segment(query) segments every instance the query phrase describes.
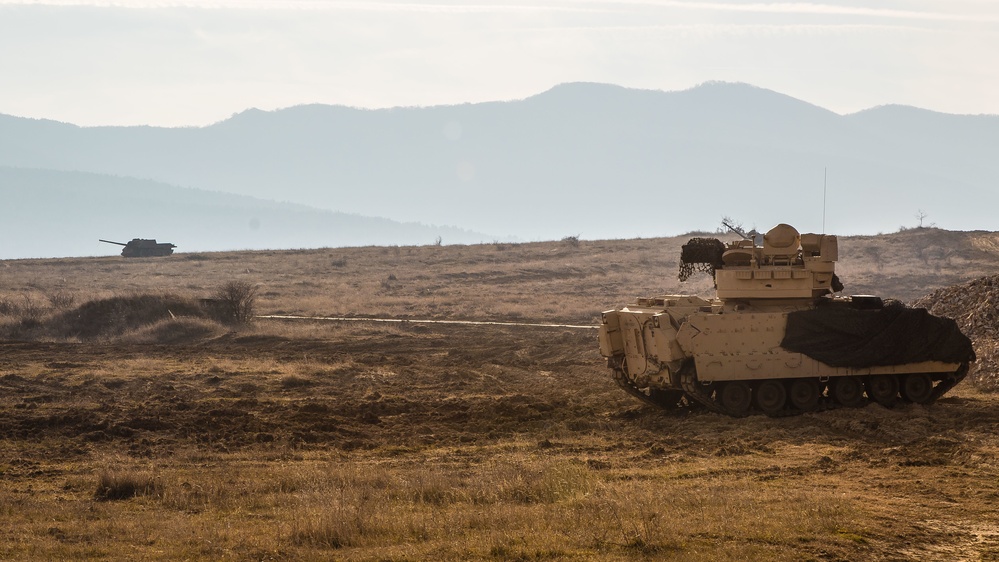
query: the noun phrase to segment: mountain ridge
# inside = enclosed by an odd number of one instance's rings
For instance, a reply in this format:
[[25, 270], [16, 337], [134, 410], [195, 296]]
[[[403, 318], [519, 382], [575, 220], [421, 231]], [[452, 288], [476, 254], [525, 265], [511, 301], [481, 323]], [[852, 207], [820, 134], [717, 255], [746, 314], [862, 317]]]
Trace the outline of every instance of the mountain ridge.
[[86, 127], [48, 122], [0, 120], [0, 165], [86, 172], [149, 179], [172, 185], [292, 202], [320, 209], [428, 224], [444, 224], [526, 240], [555, 239], [574, 234], [592, 239], [661, 235], [703, 229], [727, 214], [764, 228], [778, 222], [793, 222], [815, 231], [829, 217], [829, 226], [843, 233], [874, 233], [912, 224], [917, 209], [943, 228], [990, 230], [995, 220], [985, 209], [999, 204], [993, 180], [999, 176], [999, 117], [950, 115], [899, 106], [883, 106], [844, 116], [775, 91], [746, 84], [713, 82], [677, 92], [642, 90], [597, 83], [566, 83], [521, 100], [407, 108], [361, 109], [338, 105], [310, 104], [271, 111], [249, 109], [204, 128]]
[[418, 109], [447, 108], [480, 105], [512, 103], [540, 98], [565, 90], [588, 87], [649, 95], [675, 95], [692, 94], [714, 90], [724, 90], [763, 93], [839, 116], [844, 117], [878, 111], [885, 109], [909, 109], [930, 114], [953, 117], [982, 117], [999, 119], [999, 114], [980, 113], [976, 114], [951, 113], [904, 104], [886, 103], [855, 111], [841, 114], [804, 100], [766, 88], [743, 82], [737, 82], [710, 80], [685, 89], [675, 90], [663, 90], [636, 88], [601, 82], [581, 81], [559, 83], [546, 90], [520, 99], [444, 104], [368, 108], [341, 104], [331, 104], [315, 102], [298, 104], [269, 110], [251, 107], [233, 113], [230, 117], [217, 121], [200, 125], [190, 125], [171, 127], [145, 124], [139, 125], [78, 125], [71, 122], [44, 118], [24, 117], [0, 112], [0, 120], [7, 118], [26, 121], [67, 125], [81, 129], [138, 129], [142, 128], [165, 129], [202, 129], [216, 126], [243, 117], [247, 114], [274, 114], [302, 108], [318, 107], [323, 108], [340, 108], [353, 111], [372, 112]]
[[297, 204], [255, 199], [251, 197], [173, 186], [152, 181], [88, 173], [0, 167], [0, 186], [16, 185], [21, 188], [6, 194], [4, 206], [0, 207], [0, 260], [46, 257], [73, 257], [117, 254], [120, 248], [98, 243], [98, 238], [126, 242], [133, 238], [152, 238], [176, 244], [178, 253], [257, 249], [285, 249], [382, 245], [452, 243], [476, 243], [500, 238], [453, 227], [400, 223], [386, 219], [320, 210]]

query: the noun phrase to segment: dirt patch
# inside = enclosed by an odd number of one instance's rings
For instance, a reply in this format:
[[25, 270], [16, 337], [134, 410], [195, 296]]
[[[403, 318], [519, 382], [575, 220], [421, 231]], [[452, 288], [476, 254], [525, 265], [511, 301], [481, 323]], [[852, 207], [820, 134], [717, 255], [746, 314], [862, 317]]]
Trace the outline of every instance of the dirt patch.
[[978, 360], [971, 367], [970, 375], [972, 383], [984, 390], [999, 390], [999, 318], [999, 275], [984, 277], [958, 285], [939, 289], [915, 301], [914, 306], [925, 308], [934, 314], [953, 318], [965, 334], [972, 338]]
[[984, 252], [996, 255], [999, 255], [999, 234], [993, 233], [984, 233], [971, 236], [970, 241], [973, 247]]

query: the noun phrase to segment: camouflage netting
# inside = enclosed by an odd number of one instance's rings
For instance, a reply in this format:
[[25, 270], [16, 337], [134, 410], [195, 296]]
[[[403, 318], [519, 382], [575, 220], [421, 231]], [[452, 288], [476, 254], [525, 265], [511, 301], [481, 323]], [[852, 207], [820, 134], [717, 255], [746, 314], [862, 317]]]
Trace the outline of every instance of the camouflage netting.
[[722, 267], [722, 255], [725, 249], [724, 244], [716, 238], [693, 238], [683, 245], [681, 251], [680, 266], [678, 278], [682, 283], [698, 272], [708, 273], [713, 277], [716, 269]]
[[961, 331], [955, 321], [948, 318], [933, 315], [923, 308], [910, 308], [896, 301], [880, 309], [866, 310], [844, 306], [826, 306], [790, 313], [788, 317], [785, 337], [780, 346], [791, 351], [802, 353], [821, 362], [837, 367], [871, 367], [929, 361], [956, 363], [973, 361], [975, 357], [971, 342]]
[[972, 365], [969, 375], [971, 381], [982, 390], [999, 391], [999, 275], [982, 278], [960, 285], [939, 289], [915, 301], [912, 306], [924, 307], [934, 314], [953, 318], [964, 332], [973, 340], [978, 360]]

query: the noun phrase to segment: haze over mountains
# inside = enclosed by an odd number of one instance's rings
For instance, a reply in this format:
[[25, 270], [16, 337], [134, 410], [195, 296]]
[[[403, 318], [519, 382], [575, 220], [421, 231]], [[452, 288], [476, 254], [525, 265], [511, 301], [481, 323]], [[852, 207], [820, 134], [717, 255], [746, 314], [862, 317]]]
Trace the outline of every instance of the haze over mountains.
[[[178, 251], [382, 244], [466, 243], [504, 239], [614, 238], [668, 235], [715, 228], [723, 215], [763, 228], [787, 221], [803, 231], [822, 231], [825, 204], [825, 231], [843, 234], [880, 232], [915, 225], [920, 209], [928, 222], [951, 230], [995, 229], [999, 195], [999, 116], [955, 116], [902, 106], [885, 106], [843, 116], [774, 92], [742, 84], [710, 83], [682, 92], [633, 90], [604, 84], [564, 84], [525, 100], [435, 107], [374, 110], [315, 105], [268, 112], [246, 110], [223, 122], [197, 128], [111, 127], [82, 128], [57, 122], [0, 116], [0, 183], [5, 199], [0, 211], [0, 258], [111, 254], [118, 248], [96, 244], [96, 239], [156, 238], [178, 244]], [[824, 203], [823, 172], [828, 169]]]

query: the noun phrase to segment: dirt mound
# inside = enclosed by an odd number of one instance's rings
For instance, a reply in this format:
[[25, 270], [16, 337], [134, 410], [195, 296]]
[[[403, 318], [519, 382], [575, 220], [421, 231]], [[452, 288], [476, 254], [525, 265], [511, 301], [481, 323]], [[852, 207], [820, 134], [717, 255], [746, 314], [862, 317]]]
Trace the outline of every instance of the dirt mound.
[[219, 336], [225, 332], [225, 328], [217, 322], [198, 318], [182, 317], [180, 318], [167, 318], [125, 334], [121, 339], [123, 342], [139, 344], [174, 344], [191, 343]]
[[205, 318], [205, 311], [196, 300], [173, 295], [158, 295], [142, 294], [130, 296], [119, 296], [87, 302], [76, 308], [57, 315], [44, 322], [46, 330], [54, 336], [87, 340], [116, 337], [147, 327], [161, 321], [182, 317], [197, 318]]
[[958, 324], [963, 332], [972, 339], [978, 359], [972, 366], [970, 374], [971, 380], [978, 388], [985, 390], [999, 390], [999, 377], [997, 367], [999, 363], [999, 274], [980, 278], [964, 284], [939, 289], [915, 301], [912, 306], [925, 308], [933, 314], [953, 318]]

